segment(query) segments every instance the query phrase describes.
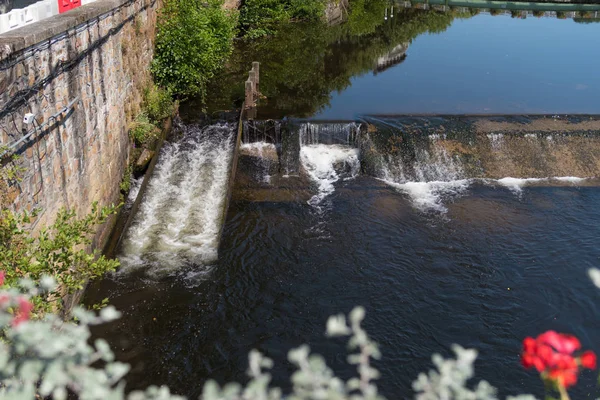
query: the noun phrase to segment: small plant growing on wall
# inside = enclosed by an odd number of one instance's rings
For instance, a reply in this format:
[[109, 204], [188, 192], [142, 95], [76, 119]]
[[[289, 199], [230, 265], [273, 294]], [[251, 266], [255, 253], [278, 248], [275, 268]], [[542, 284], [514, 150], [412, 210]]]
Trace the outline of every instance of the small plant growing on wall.
[[160, 133], [160, 129], [155, 126], [151, 121], [146, 113], [141, 113], [130, 126], [129, 133], [130, 137], [134, 142], [135, 146], [140, 147], [148, 145], [151, 141], [155, 140], [159, 137]]
[[152, 84], [144, 90], [143, 101], [142, 107], [148, 117], [150, 122], [157, 124], [172, 116], [176, 107], [176, 102], [174, 102], [172, 96], [168, 91], [153, 84]]

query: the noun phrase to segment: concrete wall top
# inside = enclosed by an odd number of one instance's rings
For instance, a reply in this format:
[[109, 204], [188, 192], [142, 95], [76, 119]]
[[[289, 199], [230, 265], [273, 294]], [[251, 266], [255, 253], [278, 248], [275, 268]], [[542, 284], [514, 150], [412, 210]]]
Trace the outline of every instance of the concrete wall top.
[[6, 59], [9, 55], [49, 39], [78, 26], [88, 21], [101, 16], [124, 4], [128, 3], [132, 0], [99, 0], [92, 3], [76, 8], [65, 13], [53, 16], [32, 24], [27, 25], [7, 32], [0, 35], [0, 60]]

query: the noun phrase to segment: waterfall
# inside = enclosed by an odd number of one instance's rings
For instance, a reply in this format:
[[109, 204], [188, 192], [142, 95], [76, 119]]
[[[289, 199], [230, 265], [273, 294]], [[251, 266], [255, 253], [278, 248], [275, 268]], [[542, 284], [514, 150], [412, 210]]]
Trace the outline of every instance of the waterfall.
[[[253, 162], [257, 174], [261, 176], [258, 180], [269, 184], [272, 177], [269, 172], [278, 169], [282, 178], [306, 176], [310, 181], [316, 192], [307, 202], [315, 207], [324, 199], [335, 191], [335, 182], [356, 177], [360, 173], [359, 150], [355, 144], [360, 131], [360, 124], [352, 122], [348, 123], [329, 123], [258, 121], [248, 121], [244, 126], [243, 143], [242, 148], [245, 155], [260, 159], [259, 163]], [[280, 168], [274, 168], [273, 163], [276, 156]]]
[[140, 268], [147, 268], [150, 274], [159, 274], [187, 265], [209, 264], [216, 260], [219, 236], [223, 215], [231, 162], [235, 125], [224, 123], [201, 128], [197, 126], [181, 126], [181, 139], [173, 143], [165, 143], [161, 151], [157, 165], [151, 177], [138, 212], [131, 226], [125, 234], [119, 258], [124, 271]]
[[348, 179], [354, 178], [358, 175], [360, 168], [358, 149], [347, 146], [339, 145], [311, 144], [301, 146], [301, 159], [303, 167], [312, 180], [316, 183], [318, 191], [309, 201], [309, 204], [316, 206], [326, 197], [335, 191], [334, 183], [343, 178]]
[[[362, 123], [348, 122], [252, 121], [245, 127], [244, 141], [261, 143], [265, 150], [268, 142], [277, 147], [278, 166], [282, 176], [308, 177], [314, 192], [308, 203], [315, 206], [333, 193], [341, 180], [354, 178], [361, 172], [380, 179], [409, 197], [416, 208], [426, 211], [445, 212], [447, 203], [457, 196], [465, 194], [474, 182], [498, 186], [520, 195], [524, 187], [536, 185], [582, 185], [585, 178], [600, 176], [600, 137], [586, 121], [557, 121], [542, 117], [412, 117], [364, 117]], [[559, 126], [554, 130], [548, 129], [552, 125]]]
[[315, 145], [317, 144], [330, 145], [334, 144], [348, 146], [353, 146], [360, 129], [360, 124], [352, 122], [348, 123], [303, 123], [298, 127], [300, 143], [302, 145]]
[[250, 143], [242, 143], [240, 150], [241, 153], [255, 158], [257, 163], [256, 174], [254, 177], [257, 181], [266, 184], [270, 184], [272, 176], [274, 165], [277, 161], [277, 152], [276, 145], [272, 143], [262, 142], [254, 142]]
[[354, 147], [354, 143], [358, 134], [360, 125], [355, 123], [304, 123], [299, 128], [300, 152], [300, 161], [305, 171], [317, 187], [317, 193], [307, 202], [315, 207], [335, 191], [335, 183], [342, 179], [351, 179], [357, 176], [360, 170], [359, 153], [358, 148]]

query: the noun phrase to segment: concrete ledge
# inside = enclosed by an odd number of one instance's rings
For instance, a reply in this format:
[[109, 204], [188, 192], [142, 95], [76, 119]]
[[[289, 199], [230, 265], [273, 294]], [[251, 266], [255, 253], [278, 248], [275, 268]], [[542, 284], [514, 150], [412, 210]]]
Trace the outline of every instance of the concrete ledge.
[[40, 21], [10, 31], [0, 35], [0, 60], [5, 58], [14, 53], [61, 34], [86, 22], [107, 13], [120, 6], [128, 3], [132, 0], [98, 0], [98, 1], [79, 7], [62, 14], [56, 15]]

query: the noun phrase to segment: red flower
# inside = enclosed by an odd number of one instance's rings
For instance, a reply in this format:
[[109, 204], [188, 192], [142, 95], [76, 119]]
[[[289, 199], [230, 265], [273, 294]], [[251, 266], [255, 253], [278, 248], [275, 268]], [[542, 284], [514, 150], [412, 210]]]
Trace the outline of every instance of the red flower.
[[18, 310], [16, 315], [12, 322], [12, 326], [17, 326], [23, 322], [29, 320], [30, 314], [33, 308], [33, 304], [29, 302], [26, 298], [20, 297], [18, 300]]
[[575, 351], [580, 349], [581, 345], [578, 339], [572, 335], [564, 334], [559, 334], [556, 332], [551, 330], [544, 333], [538, 336], [537, 341], [543, 343], [553, 347], [557, 351], [561, 353], [571, 354]]
[[572, 354], [581, 348], [581, 344], [577, 338], [571, 335], [565, 334], [560, 334], [554, 331], [548, 331], [538, 336], [536, 339], [528, 337], [523, 340], [523, 352], [521, 358], [522, 365], [528, 369], [533, 367], [544, 376], [556, 382], [566, 388], [576, 384], [579, 365], [592, 369], [596, 367], [596, 357], [594, 353], [590, 351], [585, 352], [578, 358]]
[[0, 271], [0, 285], [1, 287], [4, 283], [5, 277], [5, 271]]
[[597, 361], [595, 353], [592, 351], [586, 351], [581, 355], [580, 360], [580, 364], [585, 368], [591, 369], [595, 369], [596, 367], [596, 363]]
[[555, 369], [550, 371], [548, 375], [550, 379], [554, 380], [566, 388], [575, 385], [577, 382], [577, 369], [573, 370], [565, 370]]

